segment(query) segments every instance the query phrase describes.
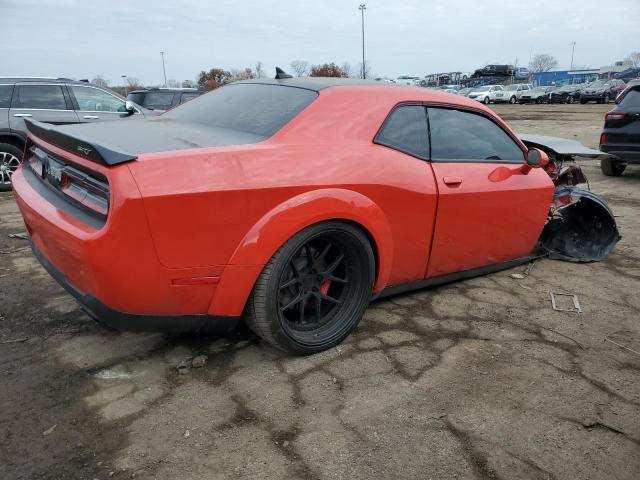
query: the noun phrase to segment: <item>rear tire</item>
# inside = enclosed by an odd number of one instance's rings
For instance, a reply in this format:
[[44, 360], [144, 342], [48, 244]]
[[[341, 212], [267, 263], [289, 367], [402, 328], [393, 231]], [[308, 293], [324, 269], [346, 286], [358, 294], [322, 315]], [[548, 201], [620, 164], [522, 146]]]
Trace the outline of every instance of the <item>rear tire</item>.
[[609, 158], [605, 158], [601, 160], [601, 170], [605, 176], [619, 176], [623, 173], [626, 168], [626, 164], [622, 163], [623, 162], [613, 160]]
[[22, 153], [18, 148], [13, 145], [5, 143], [0, 143], [0, 192], [5, 191], [9, 191], [12, 189], [11, 178], [12, 175], [18, 167], [21, 161]]
[[292, 354], [312, 354], [328, 349], [340, 343], [355, 329], [370, 301], [375, 275], [375, 262], [372, 247], [366, 235], [359, 228], [337, 221], [328, 221], [311, 226], [292, 237], [276, 252], [261, 273], [248, 300], [244, 315], [246, 323], [253, 332], [275, 347]]
[[511, 104], [515, 104], [517, 100], [515, 96], [513, 96], [509, 99], [509, 103]]
[[574, 103], [574, 99], [573, 96], [569, 95], [567, 99], [567, 104], [572, 104]]

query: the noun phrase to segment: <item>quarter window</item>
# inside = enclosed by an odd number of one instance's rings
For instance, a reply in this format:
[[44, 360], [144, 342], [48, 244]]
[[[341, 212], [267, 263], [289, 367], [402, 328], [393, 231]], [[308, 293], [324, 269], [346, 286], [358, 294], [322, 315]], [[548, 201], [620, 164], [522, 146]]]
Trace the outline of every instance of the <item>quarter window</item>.
[[12, 108], [66, 110], [67, 106], [61, 85], [18, 85], [17, 92], [13, 100]]
[[423, 158], [428, 158], [429, 154], [427, 121], [425, 107], [417, 105], [405, 105], [394, 109], [385, 122], [381, 130], [376, 137], [376, 143], [413, 155]]
[[99, 89], [91, 87], [75, 86], [70, 86], [71, 89], [77, 101], [80, 111], [93, 112], [125, 112], [126, 110], [124, 101], [117, 97]]
[[520, 147], [508, 134], [492, 121], [482, 115], [453, 109], [437, 108], [429, 108], [428, 113], [431, 138], [431, 158], [435, 161], [501, 161], [524, 162], [524, 154]]

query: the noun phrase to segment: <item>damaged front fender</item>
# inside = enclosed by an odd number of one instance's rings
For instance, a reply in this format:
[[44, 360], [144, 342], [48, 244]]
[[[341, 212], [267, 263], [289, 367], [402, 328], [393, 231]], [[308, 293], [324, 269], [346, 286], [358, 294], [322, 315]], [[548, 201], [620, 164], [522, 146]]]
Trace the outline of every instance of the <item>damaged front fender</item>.
[[557, 187], [550, 213], [549, 219], [543, 230], [540, 241], [540, 245], [552, 259], [579, 262], [599, 261], [606, 257], [613, 249], [621, 237], [618, 230], [613, 213], [602, 198], [592, 192], [573, 186], [562, 185]]

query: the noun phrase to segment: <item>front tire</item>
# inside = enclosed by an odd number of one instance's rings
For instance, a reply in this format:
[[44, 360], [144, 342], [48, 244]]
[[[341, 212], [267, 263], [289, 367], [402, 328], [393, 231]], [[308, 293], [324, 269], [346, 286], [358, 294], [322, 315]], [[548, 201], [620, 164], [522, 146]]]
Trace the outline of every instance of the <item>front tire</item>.
[[626, 164], [619, 161], [615, 161], [610, 158], [603, 158], [601, 161], [601, 170], [605, 176], [619, 176], [623, 173], [626, 168]]
[[567, 99], [567, 104], [573, 104], [574, 102], [574, 97], [570, 95], [569, 95]]
[[22, 151], [13, 145], [4, 143], [0, 143], [0, 192], [5, 191], [10, 191], [12, 188], [11, 177], [20, 164], [20, 159], [22, 156]]
[[311, 226], [292, 237], [275, 253], [258, 278], [245, 309], [245, 322], [256, 334], [275, 347], [292, 354], [312, 354], [328, 349], [340, 343], [355, 329], [370, 301], [375, 275], [375, 262], [372, 248], [366, 235], [358, 228], [341, 222], [331, 221]]
[[490, 99], [488, 96], [484, 98], [482, 103], [486, 105], [490, 104]]
[[515, 96], [513, 96], [509, 99], [509, 103], [511, 104], [515, 104], [517, 100]]

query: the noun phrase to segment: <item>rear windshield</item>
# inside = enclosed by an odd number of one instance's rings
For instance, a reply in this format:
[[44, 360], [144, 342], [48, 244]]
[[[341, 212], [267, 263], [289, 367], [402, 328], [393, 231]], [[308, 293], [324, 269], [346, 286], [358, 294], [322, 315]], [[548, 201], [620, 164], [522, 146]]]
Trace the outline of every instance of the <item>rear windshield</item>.
[[635, 88], [630, 90], [626, 93], [622, 99], [619, 104], [621, 108], [622, 107], [629, 109], [640, 110], [640, 88]]
[[164, 114], [163, 118], [170, 118], [181, 121], [199, 123], [211, 126], [244, 132], [261, 136], [267, 138], [274, 134], [317, 98], [317, 93], [310, 90], [286, 86], [262, 84], [247, 84], [228, 85], [194, 99]]

